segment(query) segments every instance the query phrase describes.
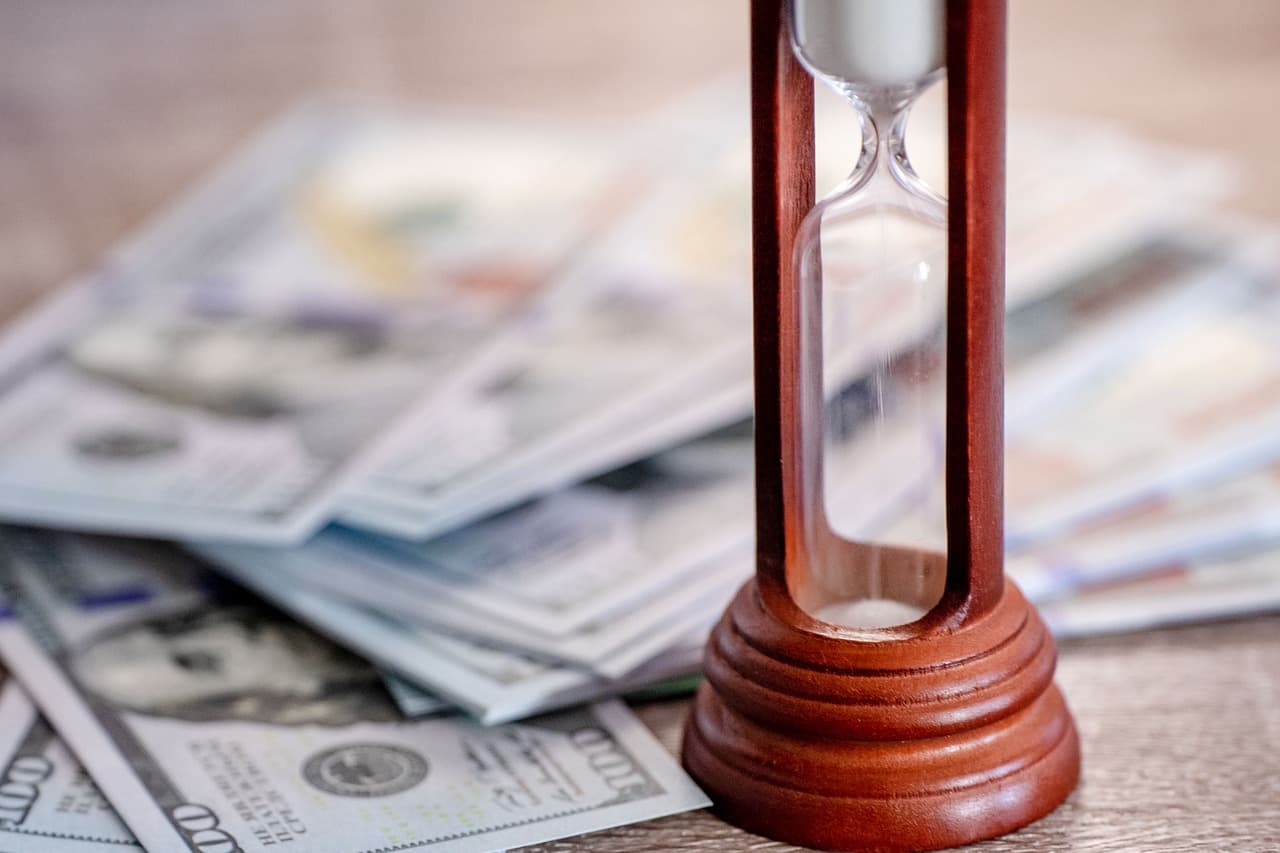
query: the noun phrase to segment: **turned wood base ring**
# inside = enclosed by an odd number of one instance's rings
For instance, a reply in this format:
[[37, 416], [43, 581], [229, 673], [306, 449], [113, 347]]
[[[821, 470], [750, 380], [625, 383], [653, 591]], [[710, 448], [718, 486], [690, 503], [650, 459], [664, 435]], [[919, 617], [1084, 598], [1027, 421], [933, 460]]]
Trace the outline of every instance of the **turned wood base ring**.
[[764, 605], [754, 579], [743, 587], [710, 637], [706, 658], [707, 681], [700, 689], [684, 737], [684, 765], [715, 801], [718, 814], [740, 827], [784, 842], [832, 850], [885, 851], [935, 850], [997, 836], [1034, 821], [1059, 805], [1075, 787], [1079, 773], [1079, 744], [1073, 720], [1052, 679], [1055, 662], [1054, 642], [1036, 613], [1011, 582], [994, 610], [957, 628], [936, 627], [906, 639], [867, 643], [786, 625]]

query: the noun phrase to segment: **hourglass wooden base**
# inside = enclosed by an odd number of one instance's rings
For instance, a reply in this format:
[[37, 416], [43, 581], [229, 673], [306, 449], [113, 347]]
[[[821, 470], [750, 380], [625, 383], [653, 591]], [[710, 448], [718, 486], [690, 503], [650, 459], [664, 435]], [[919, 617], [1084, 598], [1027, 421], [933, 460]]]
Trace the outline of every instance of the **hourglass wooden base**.
[[684, 739], [684, 765], [715, 801], [717, 813], [733, 824], [777, 840], [829, 850], [890, 851], [936, 850], [998, 836], [1038, 819], [1064, 801], [1076, 785], [1081, 761], [1074, 722], [1052, 678], [1056, 659], [1054, 642], [1037, 614], [1011, 582], [995, 608], [981, 617], [950, 629], [930, 628], [911, 638], [868, 643], [818, 634], [782, 622], [764, 603], [755, 579], [743, 588], [711, 635], [705, 661], [707, 681], [699, 691]]

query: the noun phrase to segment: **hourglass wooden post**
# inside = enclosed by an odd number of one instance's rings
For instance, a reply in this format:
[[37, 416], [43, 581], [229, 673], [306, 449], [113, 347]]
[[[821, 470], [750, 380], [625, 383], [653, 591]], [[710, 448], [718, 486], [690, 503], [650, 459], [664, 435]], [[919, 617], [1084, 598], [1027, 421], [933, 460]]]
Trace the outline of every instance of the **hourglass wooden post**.
[[880, 565], [911, 556], [908, 549], [845, 541], [819, 523], [832, 548], [812, 546], [815, 476], [822, 450], [822, 389], [808, 374], [823, 355], [813, 342], [821, 308], [802, 298], [794, 261], [797, 231], [813, 205], [813, 81], [792, 52], [783, 0], [751, 0], [751, 18], [756, 409], [757, 571], [729, 607], [707, 644], [706, 674], [685, 733], [684, 762], [728, 821], [779, 840], [826, 849], [896, 851], [940, 849], [1002, 834], [1045, 815], [1068, 797], [1079, 776], [1079, 746], [1073, 722], [1053, 679], [1054, 643], [1032, 606], [1002, 574], [1002, 388], [1005, 0], [947, 0], [946, 9], [949, 157], [947, 244], [945, 419], [946, 557], [917, 554], [917, 565], [946, 574], [940, 601], [920, 620], [888, 628], [852, 629], [822, 621], [798, 602], [825, 561], [854, 560], [872, 548]]

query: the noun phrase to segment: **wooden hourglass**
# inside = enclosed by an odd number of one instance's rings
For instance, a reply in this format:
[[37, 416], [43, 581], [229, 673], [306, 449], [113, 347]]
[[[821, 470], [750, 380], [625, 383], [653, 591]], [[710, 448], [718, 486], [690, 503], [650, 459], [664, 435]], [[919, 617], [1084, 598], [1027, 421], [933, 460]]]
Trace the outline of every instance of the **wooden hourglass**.
[[[1002, 573], [1002, 389], [1005, 0], [945, 0], [911, 0], [798, 0], [791, 23], [787, 0], [751, 0], [757, 569], [712, 633], [705, 660], [706, 674], [685, 734], [684, 762], [727, 820], [773, 838], [828, 850], [935, 850], [1002, 834], [1043, 816], [1066, 798], [1079, 778], [1079, 745], [1073, 721], [1053, 681], [1055, 646], [1035, 611]], [[836, 318], [888, 302], [841, 280], [869, 256], [866, 221], [887, 220], [883, 249], [908, 255], [876, 264], [881, 287], [906, 292], [914, 322], [862, 324], [871, 356], [851, 360], [870, 370], [873, 400], [860, 465], [884, 470], [862, 484], [866, 506], [914, 496], [917, 528], [927, 528], [932, 506], [939, 515], [937, 536], [833, 519], [829, 394], [843, 359]], [[864, 139], [858, 165], [847, 183], [814, 208], [813, 82], [800, 60], [845, 93], [861, 112]], [[916, 177], [902, 147], [906, 110], [915, 94], [937, 76], [944, 57], [948, 84], [948, 206]], [[930, 453], [938, 458], [937, 501], [929, 500]], [[900, 338], [924, 342], [906, 356], [889, 354]], [[839, 53], [848, 44], [870, 46], [857, 56]], [[923, 473], [926, 489], [902, 488]]]

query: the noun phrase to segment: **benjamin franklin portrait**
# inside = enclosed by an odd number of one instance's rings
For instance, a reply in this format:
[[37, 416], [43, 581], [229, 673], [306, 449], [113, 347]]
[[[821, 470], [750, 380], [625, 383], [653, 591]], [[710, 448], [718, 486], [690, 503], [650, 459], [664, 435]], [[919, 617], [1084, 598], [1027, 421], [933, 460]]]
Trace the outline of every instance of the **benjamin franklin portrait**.
[[110, 630], [91, 639], [71, 657], [73, 673], [88, 691], [113, 705], [149, 715], [191, 720], [244, 720], [296, 725], [309, 724], [343, 725], [358, 721], [388, 721], [400, 719], [372, 666], [312, 632], [263, 607], [235, 604], [151, 619]]

